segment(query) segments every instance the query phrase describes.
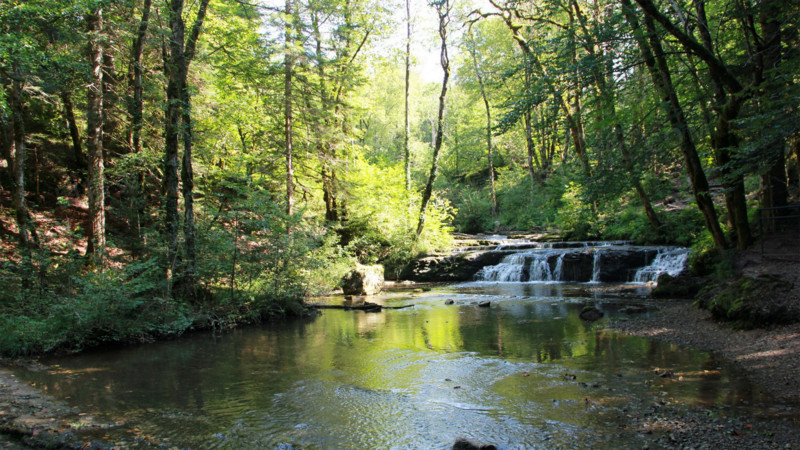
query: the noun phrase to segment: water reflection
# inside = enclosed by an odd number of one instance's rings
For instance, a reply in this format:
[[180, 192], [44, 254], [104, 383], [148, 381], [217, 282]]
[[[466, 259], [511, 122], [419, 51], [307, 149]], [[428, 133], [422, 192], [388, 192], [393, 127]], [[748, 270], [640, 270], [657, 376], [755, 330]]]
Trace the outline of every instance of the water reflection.
[[[555, 285], [467, 285], [417, 293], [392, 294], [379, 301], [393, 305], [414, 304], [412, 308], [379, 312], [327, 310], [314, 319], [239, 330], [220, 335], [197, 334], [173, 341], [106, 352], [98, 351], [49, 361], [53, 371], [24, 375], [53, 394], [93, 414], [105, 414], [110, 421], [125, 421], [125, 426], [109, 432], [112, 439], [131, 439], [126, 430], [135, 427], [184, 447], [251, 448], [286, 444], [317, 447], [444, 447], [463, 435], [507, 446], [606, 446], [610, 443], [640, 446], [637, 435], [615, 429], [624, 419], [623, 409], [633, 411], [657, 397], [704, 404], [732, 403], [741, 398], [754, 399], [751, 387], [707, 354], [613, 333], [579, 319], [578, 314], [585, 303], [595, 303], [609, 315], [618, 314], [619, 299], [593, 293], [585, 286]], [[660, 377], [655, 370], [670, 370], [676, 377]], [[491, 299], [491, 307], [478, 307], [479, 302]]]

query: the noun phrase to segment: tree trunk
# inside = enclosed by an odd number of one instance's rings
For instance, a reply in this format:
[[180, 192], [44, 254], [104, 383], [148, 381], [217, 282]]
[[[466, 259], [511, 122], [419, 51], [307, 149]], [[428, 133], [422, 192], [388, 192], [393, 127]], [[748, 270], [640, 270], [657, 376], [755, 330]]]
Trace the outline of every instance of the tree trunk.
[[6, 160], [7, 164], [4, 171], [7, 176], [7, 180], [0, 173], [0, 187], [12, 191], [15, 189], [12, 186], [14, 178], [14, 166], [12, 154], [13, 136], [13, 131], [12, 120], [7, 116], [6, 111], [0, 109], [0, 157]]
[[492, 218], [497, 217], [497, 201], [495, 189], [495, 178], [493, 160], [492, 133], [492, 125], [491, 110], [477, 58], [477, 51], [474, 46], [475, 44], [471, 34], [469, 35], [470, 43], [470, 52], [472, 57], [473, 65], [479, 85], [482, 100], [484, 104], [486, 116], [486, 140], [488, 165], [490, 180], [490, 190], [491, 212]]
[[64, 112], [72, 143], [73, 149], [73, 168], [76, 172], [81, 182], [86, 182], [86, 176], [84, 172], [87, 168], [86, 157], [83, 152], [79, 128], [78, 128], [74, 113], [74, 106], [72, 102], [71, 93], [67, 91], [63, 91], [60, 95], [64, 108]]
[[168, 80], [167, 87], [167, 104], [165, 130], [165, 150], [166, 229], [167, 233], [168, 255], [167, 277], [171, 289], [178, 262], [178, 236], [179, 224], [178, 201], [178, 148], [182, 135], [184, 151], [181, 170], [182, 192], [184, 200], [184, 234], [185, 258], [182, 276], [182, 295], [192, 298], [195, 288], [195, 232], [193, 200], [192, 139], [191, 102], [187, 86], [188, 68], [195, 54], [197, 42], [201, 31], [209, 0], [201, 0], [196, 18], [191, 30], [189, 38], [185, 39], [185, 25], [182, 17], [184, 5], [183, 0], [170, 0], [170, 23], [171, 35], [168, 60], [165, 65]]
[[286, 210], [289, 215], [293, 214], [294, 210], [294, 184], [293, 153], [293, 99], [292, 84], [294, 57], [293, 58], [292, 39], [292, 0], [286, 0], [284, 13], [286, 17], [285, 30], [284, 78], [284, 126], [286, 173], [286, 197], [287, 205]]
[[623, 5], [623, 11], [632, 30], [654, 84], [662, 101], [660, 106], [665, 109], [671, 125], [679, 136], [681, 147], [695, 200], [703, 216], [707, 228], [710, 233], [717, 248], [722, 250], [728, 246], [719, 223], [712, 199], [709, 192], [708, 182], [693, 140], [690, 131], [689, 127], [673, 85], [671, 76], [661, 44], [653, 22], [649, 17], [645, 15], [645, 34], [641, 29], [630, 0], [621, 0]]
[[143, 72], [142, 61], [143, 51], [149, 24], [149, 18], [152, 0], [144, 0], [142, 14], [134, 43], [131, 50], [131, 62], [129, 72], [129, 84], [132, 95], [129, 101], [129, 114], [131, 122], [130, 127], [130, 145], [132, 153], [139, 153], [141, 150], [141, 130], [143, 126]]
[[165, 123], [165, 162], [164, 185], [166, 198], [165, 211], [165, 226], [167, 237], [167, 278], [169, 289], [171, 290], [178, 263], [178, 235], [179, 231], [178, 190], [179, 181], [178, 168], [178, 158], [181, 127], [181, 104], [183, 96], [186, 65], [184, 49], [185, 27], [182, 16], [183, 10], [183, 0], [171, 0], [169, 22], [171, 33], [169, 41], [168, 60], [164, 62], [167, 79]]
[[617, 123], [614, 127], [617, 142], [623, 159], [623, 163], [629, 176], [632, 185], [643, 207], [645, 214], [657, 235], [661, 233], [661, 223], [640, 180], [637, 175], [628, 146], [626, 144], [621, 126]]
[[[738, 147], [738, 139], [733, 130], [733, 123], [738, 117], [741, 110], [742, 100], [739, 94], [741, 88], [736, 88], [728, 95], [723, 73], [720, 69], [707, 63], [712, 84], [715, 94], [715, 102], [714, 109], [717, 114], [717, 122], [712, 132], [711, 143], [717, 157], [725, 193], [726, 205], [737, 239], [737, 248], [743, 249], [750, 245], [752, 239], [748, 219], [743, 175], [732, 167], [731, 149]], [[695, 4], [700, 36], [704, 46], [710, 53], [713, 48], [713, 44], [705, 13], [704, 0], [699, 0]]]
[[409, 192], [411, 187], [411, 157], [409, 144], [410, 132], [410, 122], [409, 117], [410, 113], [409, 106], [410, 76], [411, 31], [410, 0], [406, 0], [405, 4], [406, 10], [406, 42], [405, 65], [405, 77], [404, 100], [405, 109], [404, 122], [404, 143], [405, 185], [406, 192]]
[[25, 186], [24, 165], [26, 153], [22, 98], [21, 98], [23, 83], [20, 78], [12, 78], [9, 99], [9, 106], [11, 110], [11, 146], [9, 152], [10, 162], [13, 167], [13, 182], [14, 186], [13, 201], [18, 230], [18, 239], [22, 248], [28, 247], [30, 243], [28, 211], [25, 196]]
[[447, 48], [447, 25], [449, 21], [450, 4], [448, 0], [434, 4], [438, 14], [439, 20], [439, 35], [441, 39], [440, 62], [444, 73], [443, 78], [439, 101], [438, 111], [431, 168], [427, 182], [422, 195], [420, 213], [418, 224], [415, 235], [415, 244], [419, 239], [425, 226], [426, 215], [428, 204], [432, 195], [433, 186], [436, 180], [438, 172], [438, 163], [439, 155], [442, 144], [444, 131], [444, 116], [446, 96], [450, 72], [449, 60]]
[[[759, 64], [756, 83], [761, 86], [761, 98], [768, 99], [772, 91], [781, 87], [780, 83], [772, 73], [779, 65], [782, 59], [782, 34], [780, 24], [780, 2], [775, 0], [766, 0], [760, 3], [759, 22], [761, 23], [762, 35], [757, 47]], [[762, 207], [769, 208], [786, 206], [788, 201], [788, 189], [786, 173], [786, 157], [784, 140], [777, 138], [769, 142], [766, 147], [761, 150], [768, 168], [767, 172], [762, 175]]]
[[105, 207], [104, 184], [103, 131], [103, 90], [103, 49], [100, 36], [103, 29], [102, 9], [98, 9], [89, 13], [86, 18], [89, 33], [88, 56], [91, 69], [91, 83], [87, 89], [87, 150], [89, 162], [88, 167], [88, 204], [90, 225], [88, 231], [87, 253], [100, 268], [105, 266]]
[[[593, 66], [591, 70], [598, 97], [600, 101], [598, 105], [602, 110], [603, 116], [598, 115], [598, 121], [605, 120], [612, 122], [614, 135], [629, 181], [634, 189], [648, 219], [656, 234], [660, 234], [661, 223], [654, 209], [635, 169], [632, 156], [625, 139], [622, 127], [618, 119], [616, 104], [616, 83], [614, 77], [612, 58], [607, 49], [603, 49], [598, 45], [593, 35], [589, 32], [586, 18], [577, 2], [573, 0], [571, 2], [577, 18], [585, 35], [583, 40], [586, 51], [593, 57], [599, 56], [603, 59], [605, 71], [601, 71], [598, 65]], [[605, 142], [605, 139], [601, 138], [601, 142]]]

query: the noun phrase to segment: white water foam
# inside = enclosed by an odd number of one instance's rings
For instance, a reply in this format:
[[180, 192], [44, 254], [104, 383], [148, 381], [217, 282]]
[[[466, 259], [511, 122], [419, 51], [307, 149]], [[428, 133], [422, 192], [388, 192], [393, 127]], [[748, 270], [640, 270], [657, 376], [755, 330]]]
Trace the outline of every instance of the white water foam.
[[672, 276], [676, 276], [682, 272], [686, 266], [689, 255], [689, 249], [685, 248], [674, 248], [660, 251], [656, 256], [650, 265], [640, 268], [635, 274], [634, 281], [646, 283], [651, 282], [656, 282], [660, 275], [666, 273]]

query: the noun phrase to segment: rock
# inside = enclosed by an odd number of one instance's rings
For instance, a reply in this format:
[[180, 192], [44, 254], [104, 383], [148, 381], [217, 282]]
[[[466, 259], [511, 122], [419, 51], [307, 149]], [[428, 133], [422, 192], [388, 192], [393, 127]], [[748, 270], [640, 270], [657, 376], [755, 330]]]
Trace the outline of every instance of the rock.
[[444, 301], [445, 305], [453, 305], [455, 303], [453, 299], [448, 299]]
[[620, 313], [631, 315], [632, 314], [642, 314], [647, 312], [647, 308], [645, 306], [639, 305], [629, 305], [625, 307], [624, 307], [619, 310]]
[[702, 280], [698, 278], [683, 274], [673, 277], [666, 273], [658, 277], [657, 283], [656, 287], [652, 290], [651, 295], [654, 298], [681, 298], [685, 299], [694, 298], [703, 286]]
[[497, 447], [493, 445], [484, 443], [476, 440], [461, 437], [456, 439], [456, 440], [452, 447], [453, 450], [496, 450]]
[[792, 283], [775, 277], [762, 276], [757, 278], [743, 277], [725, 283], [700, 295], [695, 304], [701, 308], [709, 310], [716, 319], [731, 321], [734, 328], [743, 329], [749, 329], [774, 325], [782, 325], [800, 322], [800, 310], [790, 301], [783, 300], [788, 298], [787, 294], [793, 287]]
[[655, 248], [601, 248], [596, 251], [594, 264], [597, 271], [597, 279], [593, 281], [608, 282], [625, 282], [633, 279], [633, 276], [637, 269], [649, 265], [653, 260], [658, 252]]
[[593, 306], [585, 306], [579, 315], [580, 319], [592, 322], [598, 320], [605, 315], [604, 313]]
[[[561, 276], [558, 281], [588, 282], [592, 280], [594, 260], [595, 255], [591, 249], [585, 251], [565, 253], [561, 259]], [[554, 272], [558, 259], [558, 255], [553, 255], [547, 260]]]
[[483, 301], [478, 304], [479, 307], [484, 307], [484, 308], [492, 306], [490, 301]]
[[451, 254], [431, 256], [413, 260], [401, 274], [402, 278], [415, 281], [436, 282], [446, 282], [471, 281], [477, 272], [485, 266], [498, 264], [508, 253], [500, 251], [479, 251], [475, 252], [459, 252]]
[[353, 270], [345, 276], [343, 286], [343, 293], [346, 295], [374, 295], [380, 293], [383, 288], [384, 280], [384, 270], [382, 265], [373, 265], [369, 266], [358, 264]]

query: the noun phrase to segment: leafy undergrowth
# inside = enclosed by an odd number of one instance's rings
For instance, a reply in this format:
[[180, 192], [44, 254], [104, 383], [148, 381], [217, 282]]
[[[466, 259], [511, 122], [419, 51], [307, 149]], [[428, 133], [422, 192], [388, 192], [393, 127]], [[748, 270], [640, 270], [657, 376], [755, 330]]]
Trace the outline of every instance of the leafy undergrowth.
[[295, 297], [259, 297], [247, 292], [237, 291], [204, 291], [191, 302], [165, 294], [159, 262], [156, 258], [134, 261], [120, 267], [99, 272], [86, 269], [82, 257], [66, 261], [61, 257], [58, 263], [46, 264], [42, 262], [25, 270], [24, 263], [13, 266], [7, 263], [0, 264], [0, 276], [8, 286], [21, 286], [0, 292], [0, 355], [13, 356], [37, 354], [60, 350], [75, 351], [107, 343], [138, 343], [178, 335], [190, 330], [218, 327], [223, 328], [281, 317], [301, 315], [307, 313], [301, 301]]
[[[69, 199], [54, 207], [31, 209], [31, 217], [37, 231], [37, 246], [19, 249], [16, 226], [7, 196], [0, 195], [0, 337], [0, 356], [33, 355], [56, 351], [74, 351], [109, 343], [139, 343], [179, 335], [189, 330], [229, 327], [307, 313], [302, 301], [310, 283], [325, 287], [331, 282], [323, 270], [309, 276], [312, 267], [327, 267], [334, 279], [339, 268], [328, 262], [335, 258], [326, 242], [294, 224], [299, 231], [290, 235], [285, 234], [287, 218], [268, 218], [273, 229], [256, 223], [257, 234], [232, 237], [231, 228], [223, 224], [213, 228], [205, 224], [207, 230], [198, 246], [197, 286], [190, 295], [180, 291], [179, 283], [170, 283], [166, 280], [164, 246], [155, 232], [150, 234], [147, 250], [130, 246], [130, 231], [111, 213], [109, 221], [118, 232], [109, 236], [106, 267], [102, 270], [92, 266], [86, 258], [83, 230], [86, 214], [85, 200]], [[260, 245], [262, 241], [270, 242], [270, 248]]]

